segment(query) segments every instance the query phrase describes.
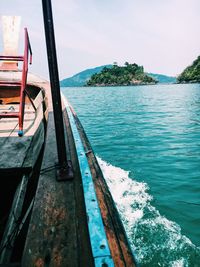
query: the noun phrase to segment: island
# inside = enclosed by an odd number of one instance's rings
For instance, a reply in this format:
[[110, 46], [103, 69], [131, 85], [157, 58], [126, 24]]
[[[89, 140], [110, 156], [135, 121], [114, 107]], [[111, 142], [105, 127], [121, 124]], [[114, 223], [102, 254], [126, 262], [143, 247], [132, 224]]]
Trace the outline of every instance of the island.
[[119, 66], [116, 62], [110, 67], [104, 67], [101, 71], [101, 72], [93, 74], [88, 81], [87, 80], [86, 86], [125, 86], [153, 84], [157, 84], [157, 80], [150, 76], [145, 73], [144, 70], [143, 66], [140, 66], [135, 63], [134, 64], [130, 64], [127, 62], [125, 62], [124, 66]]
[[[112, 68], [113, 66], [113, 64], [106, 64], [108, 65], [104, 65], [95, 67], [88, 69], [86, 69], [70, 77], [62, 79], [60, 82], [60, 86], [63, 87], [84, 87], [90, 79], [93, 74], [100, 73], [105, 67], [108, 68]], [[176, 77], [164, 75], [162, 74], [158, 74], [146, 72], [146, 74], [156, 80], [158, 84], [166, 84], [177, 83]]]
[[177, 82], [180, 83], [200, 83], [200, 56], [198, 56], [196, 60], [194, 60], [192, 64], [184, 69], [182, 73], [177, 77]]

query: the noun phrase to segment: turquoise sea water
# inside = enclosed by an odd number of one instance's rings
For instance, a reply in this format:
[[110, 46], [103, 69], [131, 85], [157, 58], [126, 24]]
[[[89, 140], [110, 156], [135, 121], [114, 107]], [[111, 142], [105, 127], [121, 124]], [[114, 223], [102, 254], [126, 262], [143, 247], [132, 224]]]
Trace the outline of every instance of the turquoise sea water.
[[200, 266], [200, 84], [185, 85], [162, 85], [123, 87], [83, 88], [61, 88], [74, 108], [85, 130], [102, 169], [125, 226], [131, 244], [140, 266]]

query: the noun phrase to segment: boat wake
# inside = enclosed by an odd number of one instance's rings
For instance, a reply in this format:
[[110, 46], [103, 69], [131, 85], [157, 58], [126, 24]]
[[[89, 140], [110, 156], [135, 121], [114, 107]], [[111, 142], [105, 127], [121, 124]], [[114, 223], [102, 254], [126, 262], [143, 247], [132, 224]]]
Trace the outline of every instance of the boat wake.
[[141, 266], [163, 266], [180, 267], [199, 266], [200, 260], [200, 248], [195, 246], [187, 237], [182, 234], [180, 226], [176, 223], [169, 220], [160, 214], [158, 210], [151, 204], [153, 197], [148, 192], [148, 185], [142, 182], [138, 182], [129, 177], [129, 172], [117, 167], [113, 166], [97, 157], [98, 162], [101, 168], [114, 200], [122, 220], [130, 242], [137, 260]]

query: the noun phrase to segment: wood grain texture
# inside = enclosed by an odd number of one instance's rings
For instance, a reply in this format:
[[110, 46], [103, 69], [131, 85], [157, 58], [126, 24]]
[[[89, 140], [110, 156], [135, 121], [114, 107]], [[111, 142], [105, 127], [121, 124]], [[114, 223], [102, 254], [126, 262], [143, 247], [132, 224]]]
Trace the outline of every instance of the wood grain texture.
[[[13, 171], [17, 169], [27, 172], [32, 169], [36, 161], [44, 143], [46, 118], [44, 114], [46, 111], [45, 94], [48, 94], [49, 88], [49, 84], [45, 80], [42, 84], [41, 79], [34, 76], [30, 76], [29, 79], [30, 84], [27, 86], [27, 90], [31, 98], [35, 105], [36, 111], [33, 107], [27, 97], [26, 99], [24, 119], [24, 135], [21, 137], [18, 136], [18, 118], [0, 118], [0, 164], [1, 166], [0, 173], [4, 173]], [[19, 104], [13, 103], [8, 104], [7, 102], [16, 97], [19, 93], [19, 89], [0, 87], [0, 107], [0, 111], [2, 114], [12, 112], [19, 112]], [[17, 81], [20, 79], [21, 72], [6, 72], [0, 71], [0, 80]]]
[[103, 220], [106, 231], [107, 237], [111, 252], [112, 257], [116, 267], [133, 267], [138, 266], [132, 250], [128, 241], [128, 239], [119, 214], [108, 187], [94, 154], [91, 146], [82, 126], [78, 118], [74, 112], [74, 115], [84, 146], [88, 159], [92, 174], [97, 196], [99, 203], [99, 207], [100, 207]]
[[[79, 208], [81, 200], [80, 194], [77, 197], [77, 191], [81, 190], [79, 171], [78, 167], [75, 162], [73, 165], [75, 177], [73, 181], [58, 182], [56, 179], [55, 163], [57, 160], [57, 153], [53, 115], [50, 111], [48, 122], [47, 136], [42, 167], [42, 172], [40, 176], [33, 210], [22, 261], [22, 266], [59, 267], [93, 266], [92, 263], [91, 254], [89, 250], [87, 231], [85, 230], [86, 234], [82, 235], [83, 230], [79, 232], [80, 228], [84, 228], [84, 221], [86, 217], [83, 211]], [[75, 156], [72, 145], [68, 149], [68, 154], [70, 150], [70, 157], [73, 161]]]

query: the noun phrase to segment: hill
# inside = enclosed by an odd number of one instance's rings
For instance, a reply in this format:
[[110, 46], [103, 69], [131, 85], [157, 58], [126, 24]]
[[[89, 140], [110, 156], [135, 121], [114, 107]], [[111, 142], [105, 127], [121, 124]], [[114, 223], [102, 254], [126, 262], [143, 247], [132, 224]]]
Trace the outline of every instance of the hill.
[[147, 74], [158, 81], [158, 83], [176, 83], [177, 81], [176, 77], [168, 76], [161, 74], [147, 73]]
[[198, 56], [196, 60], [189, 66], [185, 68], [181, 74], [177, 77], [178, 82], [181, 83], [199, 83], [200, 81], [200, 56]]
[[104, 67], [108, 67], [106, 68], [112, 67], [112, 65], [104, 65], [102, 66], [96, 67], [91, 69], [87, 69], [79, 73], [78, 73], [71, 77], [64, 79], [60, 81], [60, 86], [63, 87], [77, 87], [86, 85], [87, 82], [93, 74], [101, 72]]
[[[98, 73], [100, 73], [104, 67], [110, 68], [114, 65], [102, 65], [104, 66], [94, 67], [96, 68], [87, 69], [81, 72], [76, 74], [71, 77], [64, 79], [60, 81], [60, 86], [63, 87], [76, 87], [85, 86], [87, 82], [93, 74]], [[175, 83], [177, 78], [168, 76], [162, 74], [146, 73], [147, 75], [152, 77], [158, 81], [158, 83]]]

